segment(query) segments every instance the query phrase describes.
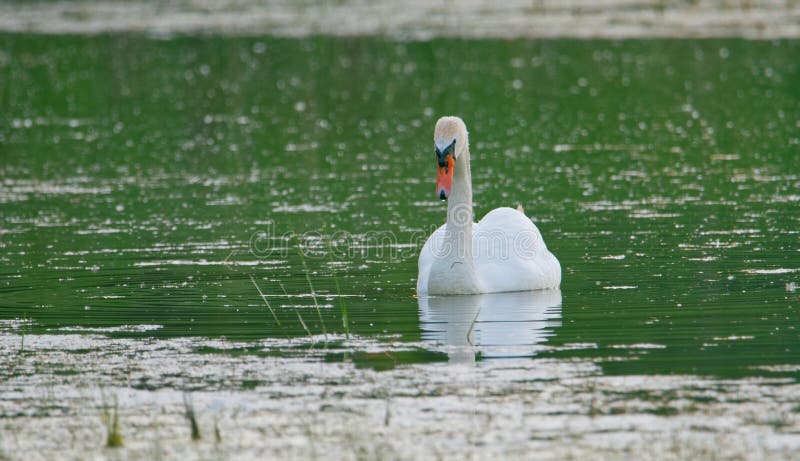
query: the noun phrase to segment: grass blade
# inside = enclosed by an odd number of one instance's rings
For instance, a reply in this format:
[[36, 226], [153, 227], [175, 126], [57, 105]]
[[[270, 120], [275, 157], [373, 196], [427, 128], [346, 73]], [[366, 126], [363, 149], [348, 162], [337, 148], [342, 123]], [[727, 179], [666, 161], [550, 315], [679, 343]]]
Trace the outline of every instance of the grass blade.
[[251, 281], [259, 293], [262, 299], [265, 303], [273, 317], [278, 326], [282, 325], [281, 324], [269, 302], [266, 296], [257, 284], [253, 276], [251, 274], [249, 277]]
[[299, 256], [304, 270], [305, 276], [309, 285], [311, 292], [312, 297], [318, 316], [324, 337], [327, 344], [327, 333], [323, 318], [322, 319], [321, 311], [311, 279], [308, 267], [306, 263], [300, 243], [299, 236], [298, 239], [298, 245], [297, 247]]

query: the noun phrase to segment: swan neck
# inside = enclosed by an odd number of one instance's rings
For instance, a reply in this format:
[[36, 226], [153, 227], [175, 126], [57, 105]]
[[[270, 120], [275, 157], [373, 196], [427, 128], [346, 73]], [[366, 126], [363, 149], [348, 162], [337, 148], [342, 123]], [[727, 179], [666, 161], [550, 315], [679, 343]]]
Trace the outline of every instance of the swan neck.
[[460, 249], [470, 256], [472, 252], [472, 234], [473, 212], [469, 148], [466, 148], [458, 159], [455, 167], [451, 194], [448, 199], [447, 226], [450, 236], [458, 241]]

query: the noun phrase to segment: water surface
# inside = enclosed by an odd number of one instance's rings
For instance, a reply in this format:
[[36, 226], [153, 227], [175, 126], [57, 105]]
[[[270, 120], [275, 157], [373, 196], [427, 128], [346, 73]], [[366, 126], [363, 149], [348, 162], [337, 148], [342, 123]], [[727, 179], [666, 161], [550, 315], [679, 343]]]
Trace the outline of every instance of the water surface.
[[[387, 380], [376, 392], [389, 397], [405, 376], [417, 373], [416, 385], [423, 387], [467, 364], [478, 381], [496, 382], [512, 409], [522, 393], [510, 383], [587, 378], [595, 387], [617, 376], [628, 379], [631, 403], [649, 377], [665, 392], [678, 392], [687, 381], [700, 394], [733, 385], [732, 393], [705, 403], [709, 412], [730, 412], [716, 403], [737, 396], [788, 415], [770, 434], [799, 430], [789, 397], [800, 376], [800, 273], [797, 153], [800, 143], [798, 41], [684, 40], [606, 41], [438, 40], [402, 43], [386, 39], [178, 37], [161, 40], [134, 35], [54, 36], [0, 35], [0, 159], [0, 308], [7, 361], [0, 385], [8, 389], [38, 389], [57, 381], [78, 394], [87, 385], [160, 392], [207, 391], [214, 407], [215, 392], [274, 392], [276, 383], [258, 374], [277, 369], [303, 383], [301, 367], [311, 374], [356, 368], [368, 370], [340, 384]], [[444, 221], [445, 205], [435, 198], [432, 129], [437, 116], [461, 114], [470, 129], [476, 217], [498, 206], [522, 204], [563, 266], [562, 289], [556, 293], [416, 299], [416, 257], [426, 236]], [[133, 359], [152, 346], [157, 361], [124, 378], [79, 363], [65, 375], [57, 352], [73, 344], [78, 352]], [[593, 410], [598, 391], [588, 388], [563, 401], [558, 414], [610, 413], [614, 399]], [[2, 416], [52, 414], [33, 404], [7, 399]], [[649, 413], [682, 416], [686, 408], [645, 397]], [[766, 397], [764, 387], [743, 398], [740, 387], [752, 382], [775, 384], [785, 398]], [[252, 368], [253, 375], [225, 379], [227, 367], [216, 359]], [[199, 376], [177, 361], [210, 363]], [[780, 457], [789, 436], [761, 454]], [[135, 410], [146, 394], [125, 401]]]

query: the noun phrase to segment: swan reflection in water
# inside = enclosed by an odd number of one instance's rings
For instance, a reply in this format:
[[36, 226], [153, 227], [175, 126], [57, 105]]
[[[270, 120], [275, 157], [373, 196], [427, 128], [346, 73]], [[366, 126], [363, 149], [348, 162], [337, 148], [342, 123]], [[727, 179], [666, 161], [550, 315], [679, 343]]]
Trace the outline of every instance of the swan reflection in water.
[[451, 362], [474, 363], [476, 354], [480, 352], [482, 357], [517, 357], [532, 356], [550, 336], [554, 335], [554, 328], [561, 326], [561, 307], [562, 299], [560, 290], [554, 290], [451, 296], [431, 296], [421, 295], [418, 299], [423, 339], [447, 345]]

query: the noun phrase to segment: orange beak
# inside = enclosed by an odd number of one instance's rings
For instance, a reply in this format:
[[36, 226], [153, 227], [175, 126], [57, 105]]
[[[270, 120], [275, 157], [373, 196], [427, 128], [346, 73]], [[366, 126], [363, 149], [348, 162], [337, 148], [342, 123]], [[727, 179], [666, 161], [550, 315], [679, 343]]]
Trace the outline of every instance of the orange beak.
[[451, 154], [447, 154], [444, 159], [444, 163], [443, 165], [440, 158], [437, 179], [437, 187], [436, 189], [438, 197], [442, 200], [446, 200], [451, 192], [452, 183], [455, 164], [455, 160]]

